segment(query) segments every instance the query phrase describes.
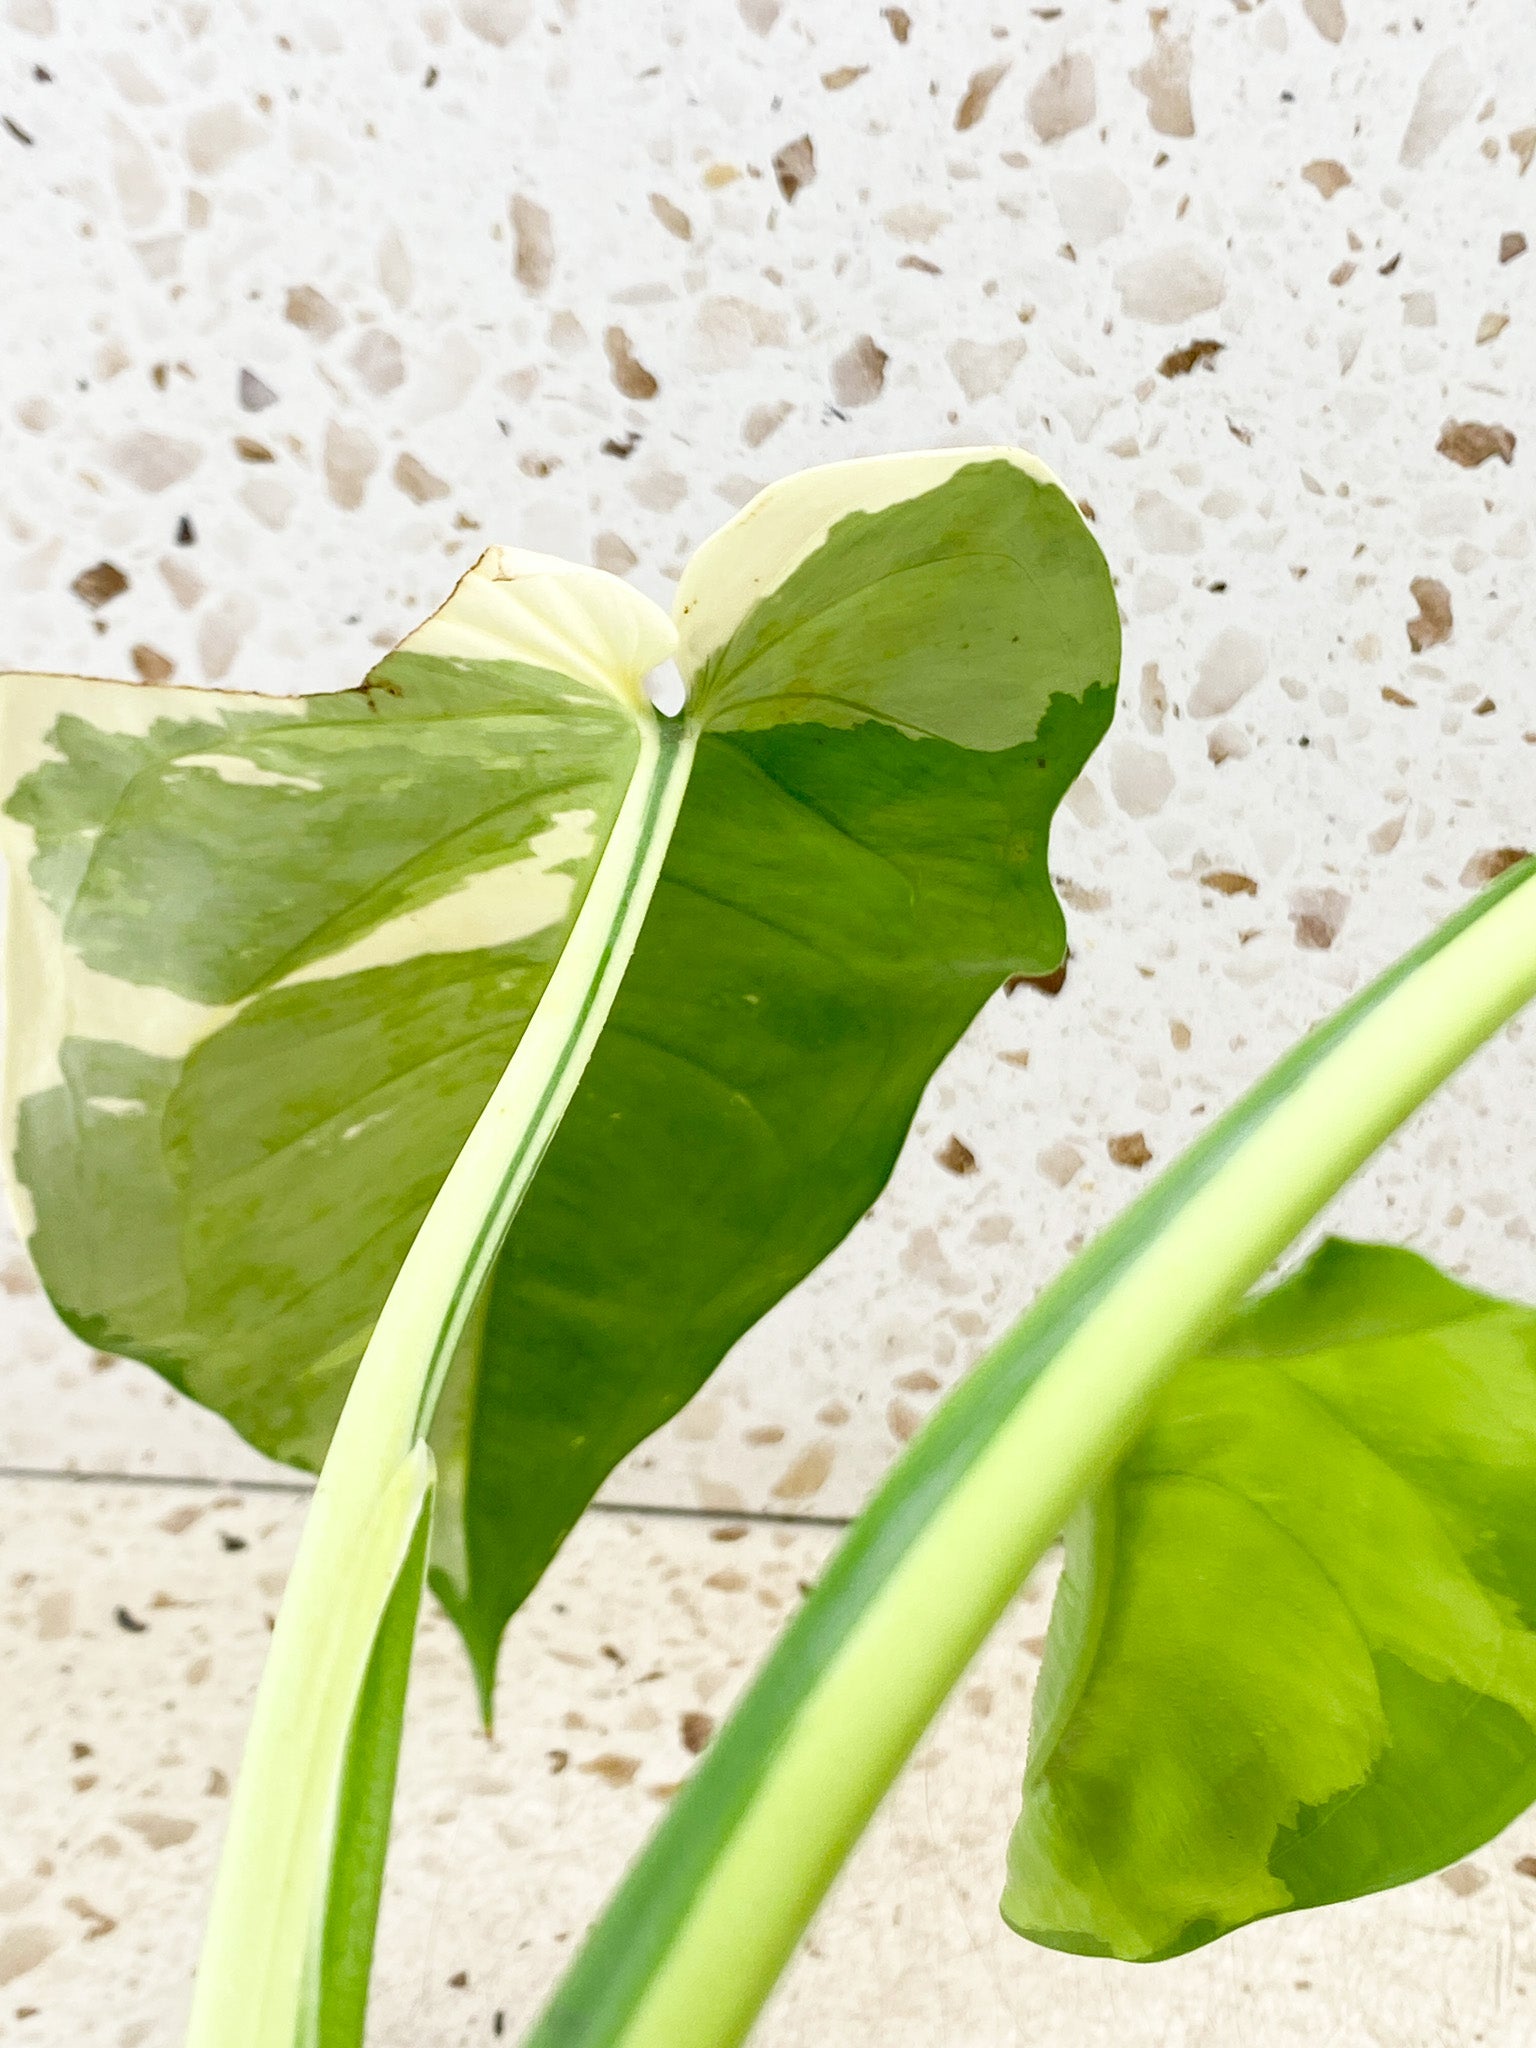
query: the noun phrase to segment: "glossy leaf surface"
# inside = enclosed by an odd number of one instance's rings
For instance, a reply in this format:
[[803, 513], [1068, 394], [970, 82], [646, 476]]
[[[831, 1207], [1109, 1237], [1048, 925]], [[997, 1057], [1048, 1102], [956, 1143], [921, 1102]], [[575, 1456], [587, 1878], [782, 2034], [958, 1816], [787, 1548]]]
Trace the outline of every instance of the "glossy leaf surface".
[[[461, 1345], [432, 1437], [440, 1476], [432, 1580], [463, 1629], [488, 1690], [501, 1628], [612, 1464], [685, 1402], [741, 1333], [833, 1247], [884, 1184], [928, 1075], [999, 980], [1058, 963], [1065, 935], [1045, 866], [1050, 815], [1109, 720], [1118, 665], [1118, 616], [1103, 559], [1061, 487], [1026, 458], [987, 449], [844, 465], [776, 485], [702, 550], [679, 591], [677, 636], [698, 750], [675, 836], [618, 1004]], [[24, 676], [5, 683], [6, 836], [13, 875], [13, 1002], [29, 1021], [11, 1056], [16, 1167], [40, 1272], [67, 1321], [99, 1347], [145, 1358], [275, 1456], [315, 1465], [394, 1271], [547, 980], [635, 762], [641, 674], [671, 650], [674, 629], [647, 601], [591, 571], [550, 579], [538, 620], [508, 624], [496, 564], [521, 559], [493, 550], [495, 562], [353, 694], [288, 702]]]
[[1536, 1311], [1471, 1292], [1408, 1252], [1330, 1241], [1293, 1277], [1256, 1299], [1159, 1396], [1134, 1451], [1073, 1522], [1038, 1690], [1022, 1814], [1011, 1845], [1004, 1917], [1033, 1940], [1083, 1953], [1146, 1961], [1184, 1952], [1263, 1915], [1336, 1901], [1410, 1880], [1467, 1855], [1536, 1799]]

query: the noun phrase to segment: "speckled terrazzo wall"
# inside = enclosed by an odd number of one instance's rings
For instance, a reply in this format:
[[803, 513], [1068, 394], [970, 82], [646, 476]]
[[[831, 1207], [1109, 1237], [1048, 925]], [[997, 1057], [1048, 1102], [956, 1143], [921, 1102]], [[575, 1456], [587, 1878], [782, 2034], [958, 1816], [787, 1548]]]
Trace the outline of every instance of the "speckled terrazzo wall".
[[[1235, 0], [779, 4], [781, 0], [376, 0], [374, 5], [6, 0], [0, 15], [0, 663], [286, 691], [348, 685], [495, 539], [591, 559], [665, 598], [689, 551], [761, 484], [805, 463], [924, 444], [1018, 439], [1053, 464], [1096, 521], [1126, 612], [1125, 690], [1115, 731], [1060, 819], [1053, 860], [1074, 933], [1065, 985], [998, 995], [934, 1084], [891, 1188], [828, 1265], [741, 1346], [700, 1401], [614, 1477], [613, 1500], [826, 1517], [849, 1513], [938, 1396], [1063, 1261], [1288, 1043], [1536, 836], [1532, 461], [1536, 459], [1536, 94], [1522, 0]], [[0, 1481], [6, 1696], [33, 1703], [5, 1732], [8, 1822], [0, 1848], [0, 2034], [137, 2047], [174, 2036], [244, 1709], [297, 1527], [296, 1506], [249, 1489], [262, 1461], [139, 1368], [92, 1356], [58, 1330], [14, 1248], [0, 1266], [0, 1464], [242, 1482], [229, 1492]], [[589, 1520], [520, 1625], [497, 1746], [473, 1736], [463, 1668], [439, 1616], [426, 1623], [374, 2014], [379, 2042], [478, 2041], [515, 2026], [827, 1544], [824, 1531], [683, 1526], [621, 1516]], [[1508, 1843], [1406, 1894], [1270, 1926], [1136, 1981], [1018, 1948], [995, 1925], [995, 1871], [1044, 1606], [1036, 1588], [921, 1756], [765, 2027], [771, 2048], [882, 2043], [1416, 2041], [1519, 2043], [1536, 1950], [1536, 1886]], [[1415, 1244], [1482, 1284], [1534, 1297], [1536, 1032], [1509, 1029], [1336, 1207], [1334, 1225]]]
[[[493, 538], [590, 558], [664, 597], [691, 549], [763, 482], [807, 462], [928, 443], [1016, 439], [1044, 454], [1090, 510], [1117, 577], [1128, 629], [1122, 712], [1055, 840], [1075, 952], [1064, 990], [999, 997], [937, 1083], [891, 1191], [831, 1264], [742, 1347], [709, 1395], [615, 1482], [623, 1497], [849, 1509], [931, 1401], [1057, 1264], [1272, 1055], [1536, 831], [1536, 698], [1528, 657], [1536, 278], [1536, 96], [1513, 57], [1530, 33], [1514, 0], [1438, 6], [1425, 17], [1327, 0], [1215, 0], [1148, 13], [1128, 5], [781, 8], [775, 1], [380, 4], [363, 28], [338, 7], [159, 5], [140, 14], [11, 0], [4, 42], [5, 661], [285, 690], [350, 684]], [[1529, 1075], [1516, 1028], [1345, 1205], [1355, 1228], [1392, 1231], [1495, 1286], [1530, 1285]], [[4, 1418], [13, 1460], [243, 1471], [251, 1460], [131, 1367], [91, 1374], [14, 1270], [11, 1309], [25, 1397]]]

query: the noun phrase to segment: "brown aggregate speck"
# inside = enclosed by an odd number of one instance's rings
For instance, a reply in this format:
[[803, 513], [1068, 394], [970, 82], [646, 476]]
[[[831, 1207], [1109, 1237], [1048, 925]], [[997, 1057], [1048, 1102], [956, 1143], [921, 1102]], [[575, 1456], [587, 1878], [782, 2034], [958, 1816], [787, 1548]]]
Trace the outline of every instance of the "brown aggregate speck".
[[1417, 701], [1393, 686], [1387, 685], [1381, 688], [1381, 696], [1384, 701], [1403, 708], [1417, 708]]
[[1509, 137], [1509, 145], [1520, 163], [1520, 176], [1524, 176], [1536, 154], [1536, 125], [1512, 132]]
[[64, 1908], [88, 1924], [82, 1939], [87, 1942], [102, 1938], [114, 1931], [118, 1924], [115, 1919], [94, 1906], [80, 1895], [73, 1895], [63, 1900]]
[[1487, 1873], [1471, 1862], [1463, 1862], [1451, 1866], [1437, 1873], [1440, 1882], [1457, 1896], [1463, 1898], [1472, 1896], [1484, 1888], [1490, 1881]]
[[1296, 947], [1305, 950], [1329, 950], [1342, 929], [1349, 909], [1349, 897], [1339, 890], [1323, 888], [1296, 891], [1292, 896], [1289, 914], [1293, 927]]
[[253, 438], [245, 436], [236, 436], [233, 445], [236, 453], [240, 460], [253, 464], [264, 464], [273, 463], [276, 459], [273, 450], [265, 444]]
[[1336, 44], [1343, 40], [1347, 24], [1342, 0], [1303, 0], [1303, 8], [1307, 17], [1317, 31], [1325, 40]]
[[1225, 350], [1225, 343], [1209, 338], [1198, 338], [1166, 355], [1158, 365], [1159, 374], [1168, 379], [1189, 375], [1202, 361], [1209, 361]]
[[339, 509], [356, 510], [362, 505], [369, 480], [378, 463], [378, 452], [370, 436], [362, 428], [333, 421], [327, 427], [324, 445], [324, 473], [329, 494]]
[[881, 9], [882, 16], [886, 21], [896, 42], [902, 45], [906, 44], [909, 38], [911, 27], [910, 15], [902, 8], [893, 6]]
[[556, 1748], [546, 1751], [550, 1775], [559, 1775], [567, 1769], [570, 1761], [570, 1754], [568, 1750]]
[[833, 92], [845, 90], [867, 74], [869, 66], [841, 66], [820, 75], [823, 88]]
[[417, 458], [407, 452], [402, 452], [397, 458], [391, 470], [391, 479], [402, 492], [415, 503], [422, 504], [443, 498], [449, 494], [449, 484], [429, 471]]
[[830, 375], [834, 398], [841, 407], [854, 408], [873, 402], [883, 390], [888, 354], [867, 334], [860, 334], [832, 364]]
[[1476, 333], [1475, 340], [1478, 345], [1485, 345], [1497, 339], [1510, 324], [1510, 315], [1502, 312], [1489, 312], [1480, 317]]
[[630, 1784], [640, 1769], [640, 1759], [606, 1752], [577, 1767], [581, 1772], [602, 1778], [605, 1782], [615, 1787], [623, 1787]]
[[1011, 995], [1020, 988], [1031, 988], [1048, 997], [1054, 997], [1060, 993], [1067, 979], [1068, 963], [1065, 959], [1059, 967], [1046, 974], [1040, 975], [1015, 974], [1009, 977], [1004, 985], [1006, 995]]
[[1442, 644], [1450, 638], [1453, 630], [1453, 617], [1450, 593], [1446, 585], [1432, 577], [1417, 577], [1410, 582], [1410, 591], [1418, 606], [1418, 614], [1406, 622], [1407, 636], [1413, 653], [1422, 653], [1428, 648]]
[[689, 216], [664, 195], [653, 191], [649, 196], [649, 205], [654, 216], [666, 230], [676, 238], [686, 242], [692, 239], [693, 229]]
[[966, 1176], [974, 1173], [979, 1169], [976, 1156], [970, 1147], [957, 1135], [952, 1134], [935, 1156], [938, 1164], [949, 1172], [958, 1176]]
[[1474, 888], [1484, 886], [1524, 860], [1530, 858], [1530, 850], [1521, 847], [1506, 846], [1479, 851], [1468, 860], [1460, 875], [1462, 887]]
[[1449, 420], [1443, 425], [1436, 451], [1464, 468], [1475, 468], [1496, 456], [1507, 465], [1512, 464], [1517, 438], [1508, 428], [1498, 424]]
[[113, 563], [104, 560], [78, 574], [70, 584], [71, 591], [92, 609], [98, 609], [127, 591], [131, 585], [125, 573]]
[[637, 565], [639, 558], [635, 550], [617, 533], [605, 530], [594, 537], [592, 555], [594, 565], [610, 574], [624, 576]]
[[887, 1405], [886, 1420], [888, 1429], [898, 1443], [907, 1443], [916, 1433], [922, 1418], [912, 1404], [896, 1397]]
[[763, 404], [753, 407], [743, 420], [741, 432], [744, 445], [755, 449], [772, 436], [790, 415], [794, 407], [787, 401], [781, 401], [772, 405]]
[[1527, 1855], [1519, 1857], [1512, 1866], [1516, 1873], [1531, 1878], [1536, 1878], [1536, 1856]]
[[175, 663], [147, 643], [136, 643], [130, 649], [130, 659], [141, 682], [152, 684], [164, 683], [171, 679], [175, 672]]
[[930, 1393], [938, 1391], [942, 1383], [936, 1375], [926, 1368], [918, 1368], [899, 1375], [894, 1383], [897, 1387], [909, 1392]]
[[712, 1716], [699, 1710], [688, 1710], [680, 1718], [680, 1736], [683, 1746], [688, 1753], [695, 1756], [701, 1754], [707, 1746], [715, 1730], [715, 1722]]
[[641, 401], [655, 398], [659, 389], [658, 379], [636, 358], [629, 337], [621, 327], [616, 325], [606, 328], [604, 336], [604, 348], [610, 367], [611, 381], [625, 397]]
[[1062, 1139], [1036, 1155], [1034, 1162], [1054, 1188], [1067, 1188], [1083, 1168], [1083, 1157], [1076, 1147]]
[[818, 1492], [829, 1476], [835, 1459], [835, 1445], [823, 1438], [808, 1445], [791, 1463], [771, 1490], [776, 1498], [792, 1500], [808, 1499]]
[[289, 288], [285, 296], [284, 317], [288, 322], [322, 340], [332, 338], [342, 327], [343, 319], [338, 309], [315, 288], [307, 284]]
[[147, 1812], [122, 1816], [122, 1824], [140, 1836], [152, 1851], [182, 1845], [195, 1833], [197, 1824], [193, 1821]]
[[1191, 38], [1165, 35], [1159, 26], [1155, 32], [1154, 48], [1150, 57], [1130, 74], [1132, 84], [1147, 99], [1149, 124], [1156, 133], [1178, 138], [1193, 138], [1195, 131], [1190, 92], [1193, 62]]
[[1029, 95], [1028, 113], [1036, 134], [1042, 143], [1050, 143], [1088, 125], [1096, 113], [1096, 84], [1092, 59], [1084, 54], [1067, 54], [1043, 74]]
[[963, 132], [977, 125], [985, 115], [993, 95], [1011, 67], [1006, 61], [979, 69], [971, 76], [967, 88], [958, 105], [953, 124], [957, 131]]
[[1110, 1137], [1107, 1142], [1108, 1154], [1112, 1161], [1120, 1166], [1139, 1171], [1152, 1160], [1152, 1153], [1141, 1130]]
[[1507, 231], [1501, 234], [1499, 245], [1499, 261], [1502, 266], [1526, 253], [1528, 245], [1526, 236], [1521, 231]]
[[552, 275], [554, 256], [550, 217], [546, 209], [524, 195], [518, 194], [509, 200], [509, 219], [513, 231], [514, 273], [519, 283], [530, 293], [540, 294], [547, 288]]
[[774, 154], [772, 161], [774, 172], [781, 194], [787, 202], [792, 202], [800, 191], [814, 182], [817, 174], [813, 142], [807, 133], [787, 144]]
[[1213, 870], [1199, 876], [1201, 885], [1226, 896], [1245, 895], [1254, 896], [1258, 891], [1258, 884], [1253, 878], [1239, 871], [1227, 870]]
[[1314, 187], [1325, 201], [1330, 199], [1353, 182], [1350, 174], [1343, 164], [1334, 159], [1317, 159], [1306, 164], [1301, 171], [1302, 179]]

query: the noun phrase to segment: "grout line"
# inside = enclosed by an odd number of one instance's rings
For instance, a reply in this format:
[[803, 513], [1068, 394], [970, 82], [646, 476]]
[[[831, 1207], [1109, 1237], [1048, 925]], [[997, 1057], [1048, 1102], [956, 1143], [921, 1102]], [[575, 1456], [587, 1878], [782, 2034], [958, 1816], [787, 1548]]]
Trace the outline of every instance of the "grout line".
[[[313, 1479], [231, 1479], [182, 1474], [163, 1474], [0, 1465], [0, 1482], [15, 1480], [72, 1485], [103, 1485], [130, 1488], [179, 1488], [304, 1498], [314, 1491]], [[585, 1512], [613, 1516], [845, 1530], [853, 1517], [757, 1510], [724, 1510], [677, 1504], [658, 1504], [594, 1499]]]

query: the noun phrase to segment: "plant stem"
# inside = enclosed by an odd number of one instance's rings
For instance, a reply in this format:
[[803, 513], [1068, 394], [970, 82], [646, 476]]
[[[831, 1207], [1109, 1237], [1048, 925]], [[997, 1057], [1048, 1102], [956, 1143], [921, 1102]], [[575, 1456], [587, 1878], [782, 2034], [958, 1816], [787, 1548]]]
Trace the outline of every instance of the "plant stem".
[[617, 1893], [530, 2037], [526, 2048], [736, 2048], [836, 1872], [926, 1726], [1071, 1511], [1126, 1452], [1152, 1394], [1215, 1331], [1279, 1253], [1409, 1114], [1475, 1049], [1536, 993], [1536, 864], [1523, 863], [1294, 1050], [1058, 1279], [937, 1413], [887, 1480]]
[[[328, 1939], [348, 1946], [355, 1975], [358, 1940], [371, 1945], [372, 1928], [332, 1926], [325, 1912], [339, 1793], [374, 1642], [419, 1532], [432, 1484], [432, 1457], [424, 1440], [455, 1345], [602, 1029], [638, 937], [686, 785], [695, 742], [681, 721], [645, 720], [637, 767], [563, 951], [504, 1074], [447, 1175], [394, 1282], [357, 1371], [315, 1490], [263, 1673], [223, 1849], [195, 1992], [187, 2048], [288, 2048], [307, 2039], [317, 1999], [317, 1950]], [[377, 1893], [353, 1871], [346, 1889], [372, 1912]], [[371, 1771], [393, 1773], [393, 1749], [371, 1754]], [[370, 1824], [368, 1854], [382, 1858], [384, 1829]], [[367, 1810], [366, 1786], [351, 1786], [349, 1806]]]

